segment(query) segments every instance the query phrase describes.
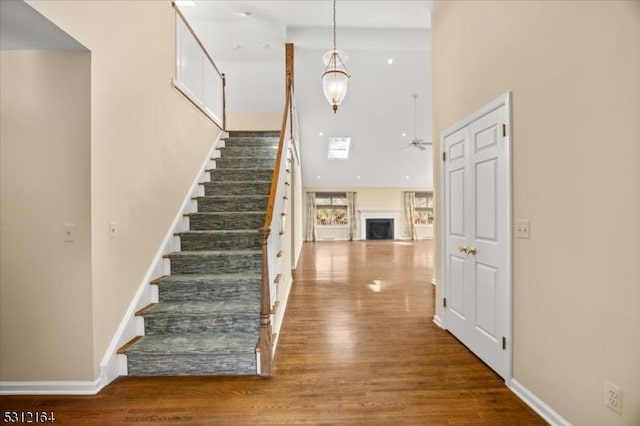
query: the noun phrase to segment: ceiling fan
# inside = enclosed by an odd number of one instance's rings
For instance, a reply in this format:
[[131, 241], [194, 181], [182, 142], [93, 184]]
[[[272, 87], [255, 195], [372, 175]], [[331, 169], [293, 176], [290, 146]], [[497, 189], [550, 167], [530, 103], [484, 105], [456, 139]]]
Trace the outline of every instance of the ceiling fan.
[[417, 138], [417, 130], [416, 132], [417, 124], [417, 98], [418, 96], [415, 92], [412, 96], [414, 103], [414, 138], [403, 148], [412, 147], [417, 148], [422, 151], [426, 151], [426, 146], [432, 145], [432, 142], [428, 142]]

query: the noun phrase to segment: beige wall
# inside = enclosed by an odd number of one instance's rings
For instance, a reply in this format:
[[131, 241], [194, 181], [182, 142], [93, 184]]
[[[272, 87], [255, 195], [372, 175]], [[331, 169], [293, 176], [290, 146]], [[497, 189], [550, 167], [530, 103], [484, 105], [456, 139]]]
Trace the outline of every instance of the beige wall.
[[239, 131], [244, 130], [258, 131], [263, 130], [274, 131], [278, 131], [281, 129], [282, 119], [282, 112], [227, 112], [226, 117], [226, 129], [230, 131], [237, 130]]
[[[0, 376], [2, 381], [25, 380], [93, 380], [93, 353], [91, 267], [90, 120], [90, 54], [85, 52], [1, 51], [0, 56], [0, 171], [1, 176], [0, 217]], [[64, 242], [64, 224], [75, 224], [75, 242]]]
[[[97, 375], [100, 362], [166, 233], [204, 158], [219, 132], [217, 128], [170, 86], [174, 71], [174, 12], [170, 1], [34, 1], [27, 2], [91, 51], [91, 239], [92, 265], [93, 355], [93, 376]], [[110, 220], [117, 224], [117, 238], [110, 239], [108, 233]], [[29, 370], [16, 370], [15, 377], [29, 377]], [[38, 335], [23, 337], [39, 339]]]
[[[438, 140], [441, 131], [508, 90], [513, 92], [513, 149], [514, 217], [531, 219], [531, 240], [514, 240], [513, 320], [514, 324], [513, 377], [569, 421], [577, 425], [640, 425], [640, 166], [640, 2], [606, 1], [454, 1], [436, 2], [433, 16], [434, 140]], [[604, 407], [604, 384], [605, 379], [623, 387], [624, 413], [621, 417]], [[436, 161], [436, 178], [440, 172]]]
[[[409, 188], [363, 187], [352, 188], [342, 187], [305, 187], [304, 192], [341, 192], [352, 191], [357, 193], [358, 229], [358, 236], [361, 236], [359, 210], [372, 210], [393, 211], [398, 213], [399, 222], [397, 225], [399, 232], [395, 237], [397, 239], [409, 239], [410, 235], [407, 228], [404, 209], [404, 191], [426, 191], [431, 189]], [[319, 240], [328, 239], [348, 239], [349, 233], [348, 228], [335, 228], [331, 227], [323, 229], [320, 227], [317, 228], [317, 236]], [[427, 229], [421, 228], [419, 231], [419, 238], [424, 238], [429, 237]]]

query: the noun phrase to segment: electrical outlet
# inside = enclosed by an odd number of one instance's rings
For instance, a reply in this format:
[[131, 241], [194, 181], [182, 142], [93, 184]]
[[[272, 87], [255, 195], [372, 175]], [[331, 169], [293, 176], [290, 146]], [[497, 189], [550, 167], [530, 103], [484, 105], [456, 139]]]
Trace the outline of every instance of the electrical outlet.
[[605, 381], [605, 406], [617, 413], [621, 415], [622, 413], [622, 389], [608, 381]]
[[114, 221], [110, 221], [112, 222], [109, 222], [109, 238], [112, 239], [116, 238], [117, 234], [117, 227], [115, 222]]
[[519, 219], [521, 220], [517, 220], [516, 227], [516, 237], [518, 238], [529, 239], [530, 237], [530, 220], [526, 219]]
[[75, 240], [75, 225], [73, 224], [64, 224], [64, 241], [67, 242], [74, 242]]

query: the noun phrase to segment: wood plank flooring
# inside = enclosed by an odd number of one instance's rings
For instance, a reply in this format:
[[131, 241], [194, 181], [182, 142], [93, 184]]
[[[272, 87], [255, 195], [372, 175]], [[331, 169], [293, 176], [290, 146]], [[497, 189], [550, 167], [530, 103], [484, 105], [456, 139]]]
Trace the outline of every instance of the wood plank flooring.
[[434, 289], [431, 283], [432, 241], [370, 241], [366, 242], [321, 242], [305, 244], [288, 305], [275, 362], [275, 374], [272, 378], [232, 377], [119, 378], [96, 396], [0, 396], [0, 415], [6, 410], [54, 411], [59, 424], [79, 425], [160, 424], [236, 425], [255, 424], [359, 424], [418, 425], [542, 425], [547, 424], [505, 387], [502, 380], [448, 333], [433, 324]]

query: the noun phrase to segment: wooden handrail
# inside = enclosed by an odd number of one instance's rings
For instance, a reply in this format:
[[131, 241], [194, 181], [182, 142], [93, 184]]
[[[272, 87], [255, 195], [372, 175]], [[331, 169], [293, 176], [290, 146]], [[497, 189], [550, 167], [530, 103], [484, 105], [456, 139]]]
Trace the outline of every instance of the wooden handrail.
[[[286, 158], [285, 141], [287, 137], [287, 125], [292, 129], [294, 116], [292, 111], [293, 105], [292, 93], [293, 79], [292, 73], [293, 67], [293, 44], [287, 44], [286, 88], [285, 105], [283, 113], [274, 168], [272, 177], [264, 224], [259, 229], [262, 259], [261, 278], [260, 330], [259, 336], [256, 348], [260, 355], [260, 376], [272, 376], [273, 340], [271, 318], [272, 311], [271, 300], [271, 284], [269, 266], [270, 261], [269, 254], [269, 238], [272, 234], [271, 228], [276, 206], [278, 190], [280, 185], [280, 174], [283, 159]], [[273, 238], [280, 238], [281, 233], [277, 233]], [[292, 132], [289, 140], [293, 138]], [[277, 257], [281, 257], [281, 252]]]
[[[290, 114], [291, 98], [291, 93], [289, 89], [286, 96], [285, 105], [281, 127], [278, 146], [276, 156], [276, 160], [273, 171], [271, 184], [264, 225], [264, 227], [269, 227], [271, 223], [273, 216], [274, 205], [276, 196], [279, 172], [280, 172], [281, 160], [281, 156], [284, 144], [284, 140], [286, 136], [286, 130], [288, 119]], [[289, 78], [287, 84], [289, 86]]]

